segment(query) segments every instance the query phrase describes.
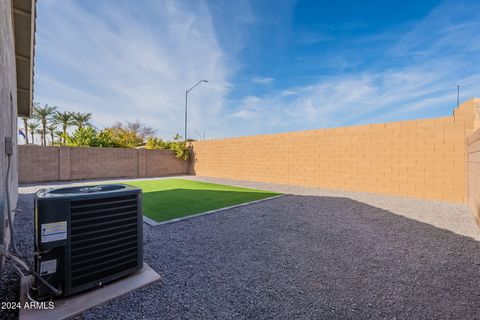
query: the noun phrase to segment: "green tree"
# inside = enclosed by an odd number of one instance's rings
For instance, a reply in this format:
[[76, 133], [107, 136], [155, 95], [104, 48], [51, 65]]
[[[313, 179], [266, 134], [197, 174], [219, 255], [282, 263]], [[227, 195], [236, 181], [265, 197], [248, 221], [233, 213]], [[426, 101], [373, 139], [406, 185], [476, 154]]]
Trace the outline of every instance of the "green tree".
[[58, 130], [54, 133], [58, 138], [58, 145], [63, 145], [66, 143], [62, 142], [64, 138], [64, 136], [65, 136], [63, 131], [62, 130]]
[[63, 143], [66, 143], [65, 136], [66, 138], [67, 134], [68, 127], [72, 125], [73, 118], [71, 112], [56, 112], [53, 116], [53, 120], [54, 122], [62, 127], [63, 133], [61, 137], [61, 141], [63, 137]]
[[154, 129], [148, 126], [141, 123], [138, 120], [133, 122], [126, 121], [126, 123], [124, 124], [117, 122], [112, 126], [105, 129], [105, 131], [108, 131], [115, 141], [117, 141], [118, 145], [122, 147], [134, 148], [145, 145], [145, 140], [153, 135], [155, 131]]
[[59, 126], [55, 123], [54, 123], [47, 125], [47, 131], [49, 132], [51, 140], [51, 144], [53, 147], [54, 143], [55, 132], [58, 127]]
[[[42, 129], [40, 128], [38, 128], [40, 129], [35, 130], [35, 134], [40, 135], [40, 138], [42, 138]], [[39, 143], [42, 144], [42, 141]], [[40, 127], [40, 124], [39, 126]]]
[[123, 128], [110, 127], [103, 130], [109, 134], [119, 147], [128, 148], [137, 148], [135, 147], [140, 146], [143, 144], [143, 140], [133, 132], [127, 130]]
[[52, 115], [56, 112], [57, 107], [53, 107], [46, 105], [44, 107], [40, 107], [39, 104], [35, 104], [33, 112], [33, 117], [38, 120], [40, 121], [42, 127], [41, 130], [42, 141], [42, 145], [46, 145], [47, 122], [51, 119]]
[[81, 129], [88, 126], [92, 126], [90, 122], [92, 118], [92, 114], [90, 113], [85, 113], [75, 112], [71, 114], [72, 116], [72, 124], [76, 126], [77, 126], [78, 129]]
[[37, 131], [40, 124], [38, 122], [34, 121], [35, 122], [28, 122], [27, 127], [29, 128], [31, 137], [31, 143], [33, 144], [35, 143], [34, 139], [34, 135]]
[[154, 137], [152, 137], [147, 139], [146, 146], [145, 144], [146, 149], [168, 149], [168, 143], [163, 141], [162, 139]]
[[92, 147], [119, 147], [108, 131], [98, 131], [91, 127], [87, 126], [78, 129], [70, 135], [65, 136], [66, 140], [66, 144], [69, 146]]
[[187, 160], [190, 155], [190, 151], [187, 145], [187, 142], [183, 141], [183, 137], [178, 134], [170, 141], [164, 141], [159, 138], [151, 137], [147, 139], [146, 149], [166, 149], [171, 150], [175, 153], [176, 157], [180, 159]]

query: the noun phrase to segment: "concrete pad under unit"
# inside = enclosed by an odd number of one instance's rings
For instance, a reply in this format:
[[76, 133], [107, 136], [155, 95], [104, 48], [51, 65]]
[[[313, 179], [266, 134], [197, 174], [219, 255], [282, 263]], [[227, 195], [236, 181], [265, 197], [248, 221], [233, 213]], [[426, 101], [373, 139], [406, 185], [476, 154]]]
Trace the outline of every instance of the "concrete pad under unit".
[[[131, 275], [108, 284], [101, 288], [95, 289], [69, 297], [54, 300], [54, 309], [20, 309], [19, 316], [19, 320], [41, 320], [64, 319], [80, 313], [88, 309], [101, 304], [139, 288], [157, 281], [160, 279], [160, 275], [154, 270], [144, 263], [143, 268], [139, 271]], [[30, 276], [25, 279], [21, 279], [20, 301], [22, 305], [29, 301], [26, 290], [33, 276]]]

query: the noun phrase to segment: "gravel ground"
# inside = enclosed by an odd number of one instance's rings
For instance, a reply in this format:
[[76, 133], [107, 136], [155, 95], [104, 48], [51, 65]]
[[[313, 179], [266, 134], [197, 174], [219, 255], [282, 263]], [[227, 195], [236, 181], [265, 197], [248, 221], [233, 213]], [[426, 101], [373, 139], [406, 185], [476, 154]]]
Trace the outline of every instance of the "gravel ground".
[[[163, 280], [81, 314], [77, 319], [263, 319], [356, 319], [361, 318], [386, 319], [480, 319], [480, 245], [477, 228], [463, 205], [376, 195], [226, 180], [190, 177], [196, 179], [287, 192], [291, 195], [159, 227], [144, 225], [145, 241], [145, 261], [162, 276]], [[32, 242], [32, 191], [39, 187], [24, 187], [21, 191], [19, 206], [23, 210], [15, 218], [23, 250], [29, 250]], [[16, 301], [18, 279], [8, 267], [0, 281], [0, 301]], [[12, 318], [16, 315], [0, 310], [0, 319]]]

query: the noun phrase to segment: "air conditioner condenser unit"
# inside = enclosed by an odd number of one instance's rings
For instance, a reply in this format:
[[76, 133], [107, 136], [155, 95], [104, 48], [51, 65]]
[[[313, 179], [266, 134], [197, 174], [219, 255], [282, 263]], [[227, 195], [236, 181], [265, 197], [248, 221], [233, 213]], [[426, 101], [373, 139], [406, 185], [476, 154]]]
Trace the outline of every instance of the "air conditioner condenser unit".
[[[49, 284], [58, 289], [66, 296], [97, 287], [130, 274], [143, 268], [143, 232], [142, 193], [140, 189], [128, 185], [114, 184], [108, 185], [87, 186], [40, 190], [35, 197], [35, 269]], [[53, 296], [51, 290], [40, 282], [35, 282], [36, 295], [39, 299]]]

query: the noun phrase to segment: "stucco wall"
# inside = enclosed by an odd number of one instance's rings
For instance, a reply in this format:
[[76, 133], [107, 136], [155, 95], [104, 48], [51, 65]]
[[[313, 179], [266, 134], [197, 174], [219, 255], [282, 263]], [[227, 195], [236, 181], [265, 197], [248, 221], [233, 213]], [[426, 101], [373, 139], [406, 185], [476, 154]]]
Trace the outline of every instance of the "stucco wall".
[[454, 115], [447, 117], [317, 130], [194, 142], [192, 146], [194, 152], [191, 173], [197, 175], [307, 186], [370, 192], [458, 202], [464, 202], [466, 198], [466, 137], [473, 131], [475, 99], [463, 104], [454, 111]]
[[133, 177], [152, 177], [179, 174], [184, 174], [188, 172], [188, 162], [177, 159], [172, 151], [166, 150], [154, 150], [111, 148], [93, 148], [22, 145], [19, 148], [19, 181], [24, 183], [65, 180], [76, 180], [102, 178]]
[[477, 129], [468, 139], [468, 182], [468, 194], [469, 196], [468, 203], [470, 210], [474, 217], [478, 225], [480, 225], [480, 129]]
[[[8, 235], [8, 232], [4, 232], [6, 213], [6, 192], [5, 185], [6, 181], [7, 159], [5, 152], [5, 137], [12, 137], [15, 145], [17, 136], [16, 117], [17, 111], [16, 76], [14, 46], [13, 37], [11, 4], [10, 0], [0, 0], [0, 243], [4, 241]], [[17, 174], [18, 170], [16, 148], [11, 160], [12, 165], [11, 170], [11, 181], [9, 185], [12, 207], [15, 208], [17, 199]]]

